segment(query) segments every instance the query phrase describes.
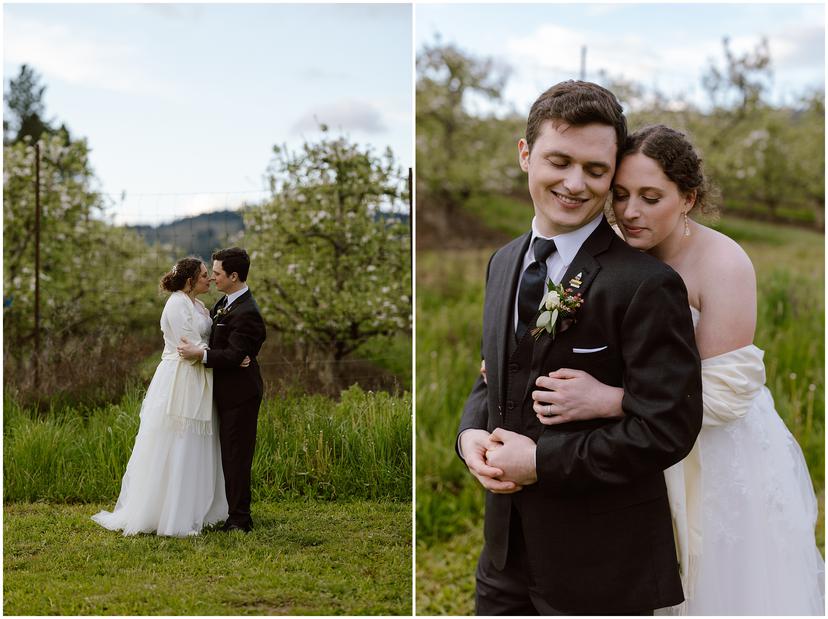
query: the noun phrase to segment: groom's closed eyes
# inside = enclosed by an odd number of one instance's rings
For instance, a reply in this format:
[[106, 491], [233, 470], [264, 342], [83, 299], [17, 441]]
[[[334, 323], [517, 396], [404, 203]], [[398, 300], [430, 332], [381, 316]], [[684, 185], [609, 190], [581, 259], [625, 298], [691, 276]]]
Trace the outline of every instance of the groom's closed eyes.
[[[572, 164], [572, 158], [565, 153], [557, 151], [552, 151], [545, 154], [544, 159], [556, 168], [563, 169]], [[607, 163], [596, 161], [590, 161], [585, 163], [583, 167], [587, 174], [595, 178], [600, 178], [611, 170], [611, 166]]]

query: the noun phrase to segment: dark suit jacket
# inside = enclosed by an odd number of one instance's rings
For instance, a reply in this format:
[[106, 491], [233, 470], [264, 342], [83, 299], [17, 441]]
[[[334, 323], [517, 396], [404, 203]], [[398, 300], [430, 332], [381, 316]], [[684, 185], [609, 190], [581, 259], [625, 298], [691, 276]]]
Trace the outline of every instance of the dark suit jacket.
[[[234, 408], [254, 398], [261, 398], [263, 394], [263, 383], [257, 359], [258, 354], [266, 338], [266, 328], [258, 307], [249, 289], [236, 300], [225, 313], [216, 317], [219, 302], [210, 310], [213, 322], [205, 366], [214, 368], [214, 399], [219, 408]], [[246, 368], [239, 367], [245, 356], [251, 357], [251, 364]]]
[[[701, 426], [702, 412], [700, 366], [685, 287], [680, 277], [667, 265], [626, 245], [604, 220], [582, 246], [563, 279], [564, 287], [580, 272], [583, 305], [576, 311], [576, 322], [553, 339], [547, 334], [514, 345], [514, 303], [520, 268], [531, 234], [524, 234], [496, 252], [489, 262], [484, 310], [482, 354], [486, 362], [488, 385], [478, 378], [465, 405], [458, 433], [473, 427], [490, 431], [499, 426], [527, 435], [537, 442], [536, 462], [538, 482], [513, 495], [486, 494], [485, 540], [494, 564], [501, 570], [506, 561], [510, 515], [513, 505], [521, 519], [530, 568], [549, 605], [566, 612], [603, 614], [641, 611], [676, 604], [683, 600], [663, 471], [689, 454]], [[605, 384], [624, 387], [624, 418], [544, 426], [535, 417], [531, 395], [537, 377], [563, 367], [584, 370]], [[597, 353], [578, 353], [572, 350], [605, 348]], [[524, 354], [509, 354], [516, 348]]]

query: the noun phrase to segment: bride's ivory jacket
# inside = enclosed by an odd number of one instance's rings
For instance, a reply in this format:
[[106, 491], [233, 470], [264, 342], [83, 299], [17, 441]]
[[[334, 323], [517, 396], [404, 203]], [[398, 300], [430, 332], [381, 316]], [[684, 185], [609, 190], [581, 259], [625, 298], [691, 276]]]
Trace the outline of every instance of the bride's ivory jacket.
[[[212, 434], [213, 388], [213, 373], [198, 360], [185, 360], [178, 355], [177, 348], [182, 337], [206, 349], [211, 323], [209, 316], [202, 313], [184, 292], [176, 291], [171, 294], [165, 305], [160, 322], [164, 338], [164, 349], [162, 355], [162, 362], [156, 372], [165, 371], [174, 373], [167, 402], [166, 414], [174, 426], [205, 434]], [[195, 303], [202, 304], [197, 299]]]

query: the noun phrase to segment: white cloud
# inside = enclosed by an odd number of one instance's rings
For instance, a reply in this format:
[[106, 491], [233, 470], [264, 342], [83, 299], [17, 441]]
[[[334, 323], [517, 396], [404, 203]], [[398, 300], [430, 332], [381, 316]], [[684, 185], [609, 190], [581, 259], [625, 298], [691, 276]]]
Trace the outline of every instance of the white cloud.
[[170, 86], [147, 74], [141, 65], [140, 52], [123, 43], [104, 40], [83, 32], [75, 31], [68, 26], [43, 22], [26, 17], [17, 16], [12, 19], [7, 15], [5, 22], [4, 58], [7, 63], [32, 65], [48, 79], [56, 79], [79, 85], [89, 86], [127, 94], [147, 94], [168, 97], [173, 90]]
[[[522, 108], [529, 105], [542, 90], [559, 81], [579, 77], [582, 47], [587, 46], [587, 79], [596, 79], [598, 71], [602, 71], [612, 78], [622, 78], [637, 82], [648, 88], [656, 87], [669, 96], [681, 96], [699, 103], [707, 102], [700, 79], [711, 62], [720, 67], [724, 61], [722, 42], [717, 36], [677, 36], [667, 42], [654, 43], [645, 33], [610, 33], [562, 27], [556, 24], [542, 24], [527, 34], [507, 40], [508, 62], [516, 69], [505, 93]], [[789, 78], [796, 76], [798, 80], [822, 85], [824, 70], [824, 30], [821, 22], [801, 18], [797, 21], [776, 23], [767, 34], [771, 52], [776, 94], [783, 96], [793, 87]], [[754, 35], [731, 37], [730, 47], [736, 55], [752, 51], [759, 42], [763, 32]]]
[[380, 110], [370, 102], [349, 99], [315, 107], [311, 109], [293, 124], [291, 132], [298, 134], [307, 131], [314, 131], [318, 129], [321, 122], [334, 129], [338, 129], [359, 131], [371, 134], [384, 133], [387, 129]]
[[640, 36], [633, 34], [608, 35], [604, 32], [577, 31], [559, 26], [546, 24], [541, 26], [529, 35], [508, 41], [507, 48], [514, 58], [513, 65], [518, 68], [526, 67], [541, 73], [549, 71], [576, 77], [580, 72], [582, 46], [587, 46], [586, 66], [588, 74], [593, 75], [600, 70], [612, 76], [621, 76], [650, 84], [657, 75], [694, 78], [698, 70], [705, 65], [707, 57], [715, 55], [720, 44], [713, 40], [706, 41], [695, 38], [686, 45], [660, 46], [653, 48], [652, 44]]
[[825, 31], [821, 24], [803, 24], [787, 28], [782, 31], [779, 36], [775, 36], [770, 40], [772, 59], [777, 68], [800, 68], [807, 66], [816, 69], [824, 70], [824, 59]]

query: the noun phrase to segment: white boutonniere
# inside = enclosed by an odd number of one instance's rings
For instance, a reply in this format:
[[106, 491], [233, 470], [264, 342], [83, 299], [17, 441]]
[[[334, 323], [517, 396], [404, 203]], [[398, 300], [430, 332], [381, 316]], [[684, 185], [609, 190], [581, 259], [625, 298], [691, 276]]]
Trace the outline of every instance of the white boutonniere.
[[229, 306], [225, 306], [217, 310], [213, 319], [215, 321], [219, 320], [219, 319], [227, 314], [232, 310], [233, 306]]
[[551, 279], [547, 279], [547, 291], [543, 298], [539, 307], [539, 313], [535, 328], [530, 332], [537, 340], [544, 331], [551, 335], [553, 340], [558, 332], [562, 332], [575, 322], [574, 316], [577, 310], [582, 306], [583, 300], [580, 293], [573, 293], [571, 286], [565, 289], [562, 284], [554, 284]]

